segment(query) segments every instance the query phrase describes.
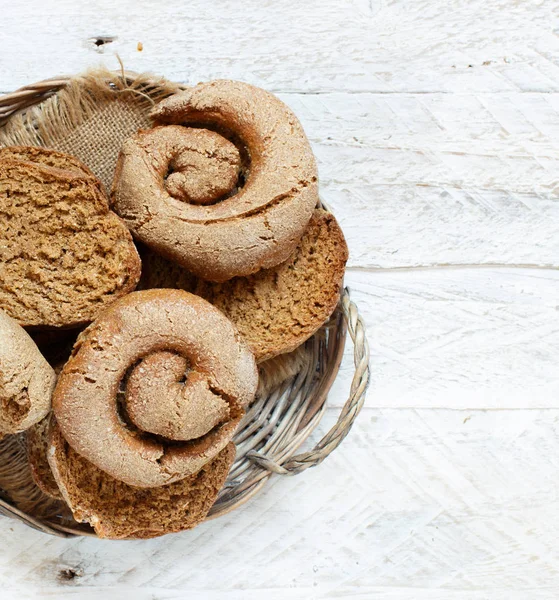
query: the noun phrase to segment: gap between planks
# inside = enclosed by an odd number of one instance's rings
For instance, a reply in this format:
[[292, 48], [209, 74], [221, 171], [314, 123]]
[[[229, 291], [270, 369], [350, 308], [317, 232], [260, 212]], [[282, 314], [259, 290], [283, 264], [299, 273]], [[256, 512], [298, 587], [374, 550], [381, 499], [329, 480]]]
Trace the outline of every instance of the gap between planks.
[[466, 263], [447, 264], [441, 263], [439, 264], [434, 264], [386, 267], [352, 266], [348, 266], [345, 271], [350, 272], [378, 273], [395, 272], [415, 272], [439, 270], [483, 269], [521, 269], [542, 270], [555, 271], [559, 270], [559, 265], [533, 264], [495, 263], [474, 263], [470, 264]]

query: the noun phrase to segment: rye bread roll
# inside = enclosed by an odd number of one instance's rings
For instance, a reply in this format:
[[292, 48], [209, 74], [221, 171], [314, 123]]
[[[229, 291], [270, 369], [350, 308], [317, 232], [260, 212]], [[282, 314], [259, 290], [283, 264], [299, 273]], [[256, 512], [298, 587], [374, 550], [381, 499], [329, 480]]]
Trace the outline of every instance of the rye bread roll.
[[132, 293], [112, 304], [79, 336], [72, 355], [60, 373], [53, 398], [53, 409], [61, 431], [74, 450], [117, 479], [136, 487], [155, 487], [171, 483], [196, 472], [222, 450], [231, 439], [248, 403], [254, 399], [258, 377], [254, 357], [233, 325], [223, 314], [203, 299], [180, 290], [152, 290]]
[[99, 537], [115, 539], [142, 539], [155, 537], [192, 528], [204, 520], [224, 483], [235, 456], [235, 446], [230, 442], [196, 473], [169, 485], [148, 489], [130, 486], [108, 475], [74, 451], [66, 441], [57, 425], [53, 423], [50, 434], [48, 458], [54, 477], [62, 495], [77, 521], [90, 523]]
[[169, 126], [139, 133], [124, 143], [118, 160], [112, 192], [114, 210], [124, 219], [136, 238], [167, 258], [178, 263], [199, 277], [213, 281], [223, 281], [277, 265], [288, 258], [301, 238], [318, 201], [317, 167], [310, 145], [298, 120], [288, 107], [273, 95], [259, 88], [237, 81], [220, 80], [201, 84], [164, 100], [153, 109], [154, 124]]

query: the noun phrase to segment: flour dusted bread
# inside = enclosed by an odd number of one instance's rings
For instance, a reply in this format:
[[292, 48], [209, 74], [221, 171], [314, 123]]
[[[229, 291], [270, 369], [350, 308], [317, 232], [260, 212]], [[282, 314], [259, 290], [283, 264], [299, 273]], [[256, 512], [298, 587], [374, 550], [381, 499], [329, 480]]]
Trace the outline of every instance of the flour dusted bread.
[[316, 163], [308, 140], [297, 118], [285, 104], [268, 92], [242, 82], [221, 80], [201, 84], [166, 99], [154, 107], [152, 115], [158, 128], [140, 132], [125, 142], [118, 160], [112, 191], [113, 208], [122, 217], [138, 239], [160, 254], [180, 264], [199, 277], [213, 281], [223, 281], [273, 266], [287, 259], [298, 243], [318, 202], [318, 183]]
[[[108, 209], [108, 201], [94, 178], [51, 166], [7, 158], [0, 160], [0, 215], [3, 225], [0, 229], [0, 307], [22, 325], [37, 327], [72, 327], [89, 322], [107, 305], [135, 288], [140, 272], [140, 261], [129, 232], [119, 218]], [[56, 164], [63, 164], [63, 159], [55, 159]]]
[[89, 462], [71, 448], [62, 435], [59, 428], [53, 424], [48, 455], [48, 459], [58, 485], [76, 520], [91, 523], [99, 537], [116, 539], [131, 538], [149, 538], [192, 528], [204, 520], [224, 483], [235, 456], [235, 446], [230, 443], [197, 473], [169, 485], [148, 489], [133, 487], [115, 479]]
[[0, 433], [15, 433], [25, 430], [45, 417], [51, 406], [51, 397], [55, 382], [55, 373], [25, 330], [13, 319], [0, 310]]
[[230, 441], [247, 405], [254, 399], [258, 378], [254, 357], [233, 325], [221, 312], [201, 298], [180, 290], [157, 290], [134, 292], [112, 304], [79, 336], [72, 355], [60, 374], [53, 397], [53, 409], [61, 431], [74, 450], [114, 477], [136, 487], [155, 487], [168, 484], [195, 473], [222, 450]]
[[149, 251], [144, 252], [144, 269], [140, 286], [144, 288], [161, 287], [186, 287], [207, 300], [224, 313], [235, 325], [248, 344], [259, 362], [280, 354], [292, 351], [312, 335], [330, 316], [338, 303], [348, 252], [343, 234], [333, 215], [321, 209], [316, 209], [305, 233], [294, 253], [282, 264], [246, 277], [237, 277], [221, 284], [198, 280], [195, 287], [191, 276], [180, 267]]

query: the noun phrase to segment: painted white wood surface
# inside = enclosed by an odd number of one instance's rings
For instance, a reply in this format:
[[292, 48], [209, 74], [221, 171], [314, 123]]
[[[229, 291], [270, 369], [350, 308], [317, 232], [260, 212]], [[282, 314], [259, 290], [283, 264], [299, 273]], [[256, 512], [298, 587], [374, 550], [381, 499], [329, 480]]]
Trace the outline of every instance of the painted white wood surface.
[[[266, 490], [239, 511], [187, 533], [142, 543], [51, 539], [12, 521], [0, 520], [0, 598], [216, 599], [383, 598], [390, 600], [552, 600], [559, 596], [559, 368], [559, 51], [559, 0], [278, 0], [168, 2], [32, 0], [21, 6], [0, 0], [0, 91], [102, 63], [117, 69], [116, 51], [129, 70], [148, 70], [188, 83], [220, 77], [243, 79], [274, 91], [296, 111], [309, 134], [318, 159], [324, 198], [340, 218], [352, 252], [347, 281], [369, 325], [373, 379], [365, 409], [345, 442], [324, 464], [296, 478], [274, 478]], [[333, 422], [350, 386], [351, 357], [348, 351], [330, 398], [330, 408], [314, 440]], [[99, 47], [93, 43], [102, 37], [114, 40]]]

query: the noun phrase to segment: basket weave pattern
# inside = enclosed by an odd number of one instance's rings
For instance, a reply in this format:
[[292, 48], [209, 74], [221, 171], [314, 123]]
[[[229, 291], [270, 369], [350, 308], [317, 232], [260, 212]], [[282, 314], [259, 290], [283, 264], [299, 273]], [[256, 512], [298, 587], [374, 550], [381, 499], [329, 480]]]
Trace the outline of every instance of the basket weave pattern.
[[[369, 350], [363, 321], [355, 304], [350, 300], [350, 291], [346, 288], [342, 291], [340, 303], [330, 319], [304, 346], [304, 358], [295, 375], [257, 397], [242, 421], [234, 439], [237, 447], [237, 457], [226, 482], [207, 518], [212, 519], [231, 511], [256, 494], [273, 474], [294, 475], [319, 464], [338, 447], [351, 428], [363, 404], [370, 377], [369, 364]], [[326, 396], [337, 374], [343, 353], [347, 331], [354, 346], [354, 372], [348, 397], [335, 424], [310, 451], [296, 452], [319, 423], [326, 409]], [[33, 129], [33, 112], [31, 108], [44, 102], [69, 86], [74, 79], [62, 77], [33, 84], [0, 98], [0, 146], [7, 141], [2, 136], [14, 115], [26, 118]], [[0, 499], [0, 513], [20, 520], [32, 527], [59, 536], [94, 535], [90, 528], [61, 517], [43, 519], [17, 508], [10, 498], [9, 490], [4, 490], [4, 499]], [[121, 73], [119, 77], [120, 92], [130, 92], [146, 96], [152, 102], [159, 82], [131, 73]], [[115, 75], [106, 71], [106, 85], [114, 87]], [[23, 460], [24, 453], [15, 451], [13, 460]], [[181, 87], [167, 82], [176, 89]], [[37, 145], [45, 141], [38, 138]]]

